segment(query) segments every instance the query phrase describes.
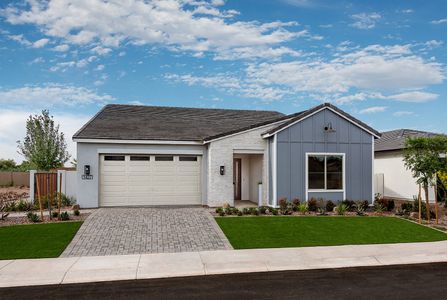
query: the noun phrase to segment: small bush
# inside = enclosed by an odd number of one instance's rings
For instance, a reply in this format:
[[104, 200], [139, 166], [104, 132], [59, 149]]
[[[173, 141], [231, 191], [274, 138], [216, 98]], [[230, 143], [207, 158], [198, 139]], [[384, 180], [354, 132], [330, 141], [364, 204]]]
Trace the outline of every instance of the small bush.
[[278, 209], [274, 208], [270, 208], [270, 210], [273, 216], [274, 215], [278, 215]]
[[215, 211], [218, 215], [220, 212], [223, 212], [223, 208], [221, 207], [219, 207], [215, 209]]
[[301, 203], [298, 207], [299, 212], [303, 215], [307, 214], [305, 213], [308, 212], [308, 205], [305, 203]]
[[[73, 212], [75, 216], [79, 216], [80, 215], [80, 211], [77, 209], [73, 211]], [[239, 214], [239, 211], [238, 212]]]
[[239, 210], [237, 213], [237, 216], [242, 216], [243, 215], [242, 211]]
[[413, 204], [408, 202], [404, 203], [402, 203], [401, 208], [401, 209], [404, 214], [409, 214], [413, 209]]
[[33, 204], [28, 201], [21, 199], [16, 204], [16, 211], [29, 211], [33, 209]]
[[339, 215], [345, 215], [345, 214], [348, 210], [348, 206], [344, 203], [342, 202], [338, 204], [336, 208], [338, 216]]
[[67, 211], [63, 212], [62, 212], [60, 216], [62, 221], [65, 221], [70, 219], [69, 215]]
[[374, 205], [374, 209], [375, 213], [380, 214], [382, 214], [386, 209], [380, 202], [376, 202]]
[[243, 208], [242, 212], [245, 216], [246, 215], [250, 214], [250, 212], [249, 208]]
[[59, 212], [52, 212], [52, 216], [53, 218], [57, 218], [59, 214], [57, 213]]
[[268, 208], [264, 206], [260, 206], [259, 208], [259, 212], [262, 214], [265, 214], [267, 209]]
[[[427, 216], [426, 210], [427, 212], [426, 205], [423, 201], [422, 203], [421, 208], [421, 215], [423, 219], [427, 219], [426, 214]], [[417, 200], [415, 202], [414, 200], [413, 211], [415, 212], [419, 212], [419, 204]], [[431, 209], [430, 211], [430, 219], [434, 219], [435, 218], [435, 214]]]
[[328, 212], [332, 212], [334, 210], [335, 206], [334, 202], [330, 200], [328, 200], [326, 204], [326, 211]]
[[39, 216], [36, 213], [30, 212], [27, 214], [27, 218], [32, 222], [35, 223], [40, 222]]
[[298, 209], [298, 207], [300, 204], [301, 203], [299, 198], [294, 198], [292, 202], [293, 206], [293, 211], [297, 211]]
[[347, 208], [347, 211], [355, 211], [356, 207], [355, 209], [355, 202], [351, 200], [345, 200], [340, 203], [344, 204]]
[[259, 212], [257, 208], [253, 207], [251, 208], [250, 209], [250, 214], [253, 215], [259, 215]]
[[279, 202], [279, 206], [281, 210], [286, 210], [288, 206], [288, 203], [287, 198], [280, 198], [278, 204]]
[[221, 217], [225, 216], [225, 212], [223, 210], [218, 213], [220, 217], [221, 215]]
[[390, 199], [381, 198], [377, 200], [376, 203], [380, 204], [383, 208], [384, 210], [388, 211], [392, 211], [394, 209], [395, 205], [394, 200]]
[[308, 199], [307, 207], [308, 205], [308, 210], [312, 212], [316, 212], [318, 207], [317, 202], [317, 200], [316, 199], [312, 197], [309, 201]]
[[232, 214], [235, 215], [239, 215], [237, 214], [241, 211], [237, 208], [233, 208], [232, 210]]
[[365, 216], [365, 210], [366, 210], [368, 206], [368, 202], [366, 200], [366, 204], [365, 206], [365, 201], [357, 201], [355, 205], [355, 211], [358, 216]]

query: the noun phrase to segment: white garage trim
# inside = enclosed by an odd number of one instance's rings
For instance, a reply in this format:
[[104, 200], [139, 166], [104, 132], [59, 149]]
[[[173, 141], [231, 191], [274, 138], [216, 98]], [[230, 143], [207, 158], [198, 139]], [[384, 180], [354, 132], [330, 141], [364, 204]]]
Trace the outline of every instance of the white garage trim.
[[[134, 155], [113, 153], [100, 155], [100, 173], [99, 206], [133, 206], [164, 205], [201, 205], [202, 201], [201, 196], [202, 192], [201, 183], [202, 172], [201, 163], [201, 156], [182, 155], [138, 154]], [[112, 159], [125, 159], [123, 160], [106, 160], [107, 158]]]
[[[180, 154], [187, 155], [203, 155], [203, 150], [195, 149], [155, 149], [155, 148], [150, 150], [152, 155], [153, 154], [163, 154], [182, 155]], [[148, 150], [146, 149], [140, 149], [134, 148], [136, 149], [129, 148], [131, 149], [113, 148], [99, 148], [97, 151], [98, 154], [147, 154]]]

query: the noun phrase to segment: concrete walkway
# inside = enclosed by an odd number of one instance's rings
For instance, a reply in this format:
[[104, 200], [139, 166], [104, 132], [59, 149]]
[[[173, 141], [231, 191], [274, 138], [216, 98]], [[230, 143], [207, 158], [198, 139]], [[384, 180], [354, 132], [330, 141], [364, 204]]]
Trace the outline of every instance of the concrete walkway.
[[158, 278], [186, 276], [209, 275], [231, 273], [243, 273], [334, 268], [407, 264], [442, 262], [447, 262], [447, 241], [439, 242], [395, 244], [295, 248], [239, 250], [227, 250], [192, 252], [88, 257], [76, 257], [47, 259], [7, 260], [0, 261], [0, 287], [77, 283]]

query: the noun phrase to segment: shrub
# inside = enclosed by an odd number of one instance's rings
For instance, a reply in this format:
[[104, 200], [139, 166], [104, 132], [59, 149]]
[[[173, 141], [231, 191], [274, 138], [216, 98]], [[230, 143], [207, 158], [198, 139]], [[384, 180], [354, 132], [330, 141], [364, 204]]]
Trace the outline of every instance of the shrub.
[[402, 203], [401, 208], [401, 209], [403, 213], [407, 213], [407, 214], [411, 212], [413, 210], [413, 206], [412, 203], [406, 202], [407, 203]]
[[286, 210], [288, 206], [288, 203], [287, 198], [281, 198], [278, 203], [279, 203], [279, 206], [281, 210]]
[[335, 206], [334, 202], [330, 200], [328, 200], [326, 204], [326, 211], [331, 212], [334, 210]]
[[348, 206], [342, 202], [338, 204], [336, 208], [338, 216], [339, 215], [345, 215], [345, 214], [348, 210]]
[[[422, 203], [421, 208], [421, 215], [423, 219], [427, 219], [426, 215], [426, 207], [425, 203]], [[415, 212], [419, 212], [419, 204], [417, 200], [415, 202], [414, 200], [413, 211]], [[435, 214], [431, 209], [430, 211], [430, 219], [434, 219], [435, 218]]]
[[312, 197], [309, 201], [308, 199], [307, 207], [308, 205], [308, 210], [313, 212], [317, 211], [318, 206], [317, 205], [317, 201], [316, 199]]
[[40, 222], [39, 216], [36, 213], [30, 212], [27, 214], [27, 218], [32, 222], [35, 223]]
[[308, 205], [305, 203], [301, 203], [298, 207], [299, 212], [303, 215], [305, 215], [308, 210]]
[[[73, 211], [75, 216], [79, 216], [80, 215], [80, 211], [77, 209]], [[238, 213], [240, 212], [239, 210]]]
[[238, 216], [242, 216], [243, 215], [242, 211], [238, 210], [237, 214]]
[[355, 211], [355, 202], [351, 200], [345, 200], [341, 202], [342, 204], [346, 205], [347, 211]]
[[33, 204], [26, 200], [21, 199], [17, 202], [16, 203], [16, 211], [29, 211], [33, 209]]
[[52, 212], [52, 216], [53, 218], [57, 218], [59, 214], [57, 213], [59, 212]]
[[237, 214], [241, 211], [237, 208], [232, 208], [232, 214], [235, 215], [239, 215]]
[[227, 215], [231, 215], [233, 211], [231, 207], [228, 207], [224, 209], [224, 213]]
[[394, 209], [395, 205], [394, 200], [390, 199], [381, 198], [377, 200], [376, 200], [375, 204], [376, 203], [380, 204], [383, 208], [384, 210], [388, 211], [392, 211]]
[[267, 209], [268, 208], [264, 206], [260, 206], [259, 208], [259, 212], [262, 214], [265, 214]]
[[298, 198], [294, 198], [292, 202], [293, 208], [292, 206], [293, 211], [297, 211], [298, 209], [299, 204], [300, 206], [300, 199]]
[[250, 214], [250, 212], [249, 208], [243, 208], [242, 213], [246, 215]]
[[70, 219], [69, 215], [67, 211], [63, 212], [62, 212], [60, 216], [62, 221], [65, 221]]
[[270, 210], [273, 216], [274, 215], [278, 215], [278, 210], [275, 208], [270, 208]]
[[215, 209], [215, 211], [218, 215], [220, 212], [223, 212], [223, 208], [221, 207], [219, 207]]
[[368, 201], [366, 201], [366, 205], [365, 206], [365, 201], [357, 201], [355, 205], [356, 213], [359, 216], [365, 216], [365, 211], [368, 206]]
[[321, 208], [320, 206], [317, 211], [318, 215], [323, 216], [329, 215], [328, 214], [326, 210], [325, 207]]
[[385, 211], [385, 207], [379, 202], [375, 202], [374, 206], [374, 210], [377, 214], [381, 214]]
[[219, 212], [219, 216], [223, 217], [224, 215], [225, 217], [225, 212], [223, 210]]

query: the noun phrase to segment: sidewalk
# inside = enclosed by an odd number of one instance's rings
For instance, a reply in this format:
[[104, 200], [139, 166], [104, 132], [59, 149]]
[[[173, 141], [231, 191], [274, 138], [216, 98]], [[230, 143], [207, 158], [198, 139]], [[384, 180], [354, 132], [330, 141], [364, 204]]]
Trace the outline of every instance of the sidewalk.
[[77, 283], [158, 278], [236, 273], [265, 272], [275, 271], [317, 269], [404, 264], [410, 264], [440, 262], [447, 262], [447, 241], [439, 242], [371, 245], [320, 247], [266, 249], [240, 250], [228, 250], [193, 252], [112, 256], [14, 260], [6, 260], [0, 261], [0, 287]]

